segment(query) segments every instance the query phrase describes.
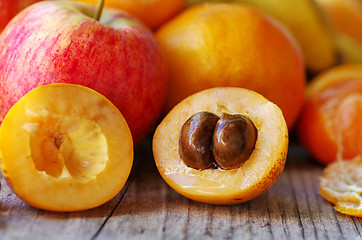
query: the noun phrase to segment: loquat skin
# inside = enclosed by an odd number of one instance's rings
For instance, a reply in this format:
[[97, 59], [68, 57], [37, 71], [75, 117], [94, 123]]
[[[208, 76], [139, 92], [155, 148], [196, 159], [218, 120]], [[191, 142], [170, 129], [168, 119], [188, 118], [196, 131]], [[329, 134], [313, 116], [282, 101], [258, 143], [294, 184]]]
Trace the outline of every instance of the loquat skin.
[[[153, 139], [153, 153], [156, 165], [161, 176], [175, 191], [190, 199], [201, 202], [215, 204], [235, 204], [247, 201], [267, 191], [276, 181], [284, 169], [288, 147], [288, 129], [281, 111], [277, 106], [256, 92], [240, 88], [213, 88], [199, 92], [188, 97], [175, 106], [157, 127]], [[180, 156], [179, 151], [179, 143], [181, 128], [192, 115], [201, 112], [209, 112], [220, 117], [225, 114], [232, 115], [240, 114], [247, 117], [254, 125], [258, 133], [255, 147], [250, 156], [240, 167], [226, 170], [219, 168], [211, 168], [200, 170], [187, 166]]]

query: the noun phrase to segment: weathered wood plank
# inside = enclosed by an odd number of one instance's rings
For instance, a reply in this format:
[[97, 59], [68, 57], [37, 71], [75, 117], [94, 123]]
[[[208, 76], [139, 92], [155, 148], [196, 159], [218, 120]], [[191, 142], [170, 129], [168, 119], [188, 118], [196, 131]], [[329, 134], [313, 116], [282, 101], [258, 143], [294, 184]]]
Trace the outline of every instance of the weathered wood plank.
[[95, 235], [98, 230], [116, 206], [124, 193], [124, 191], [119, 193], [116, 197], [109, 202], [95, 209], [80, 212], [68, 213], [61, 213], [44, 211], [33, 208], [23, 202], [14, 195], [2, 180], [2, 187], [0, 197], [0, 239], [65, 239], [69, 240], [90, 239]]
[[137, 175], [137, 179], [132, 183], [123, 200], [97, 237], [97, 239], [117, 238], [122, 239], [166, 239], [357, 239], [361, 238], [361, 224], [360, 219], [351, 217], [336, 213], [332, 206], [318, 194], [318, 183], [323, 167], [313, 162], [298, 146], [289, 156], [286, 169], [276, 184], [264, 194], [248, 202], [231, 206], [218, 206], [200, 203], [186, 199], [168, 187], [159, 175], [152, 161], [146, 162]]
[[230, 206], [221, 206], [199, 203], [188, 199], [178, 194], [166, 184], [160, 176], [152, 159], [151, 144], [150, 140], [136, 150], [135, 166], [132, 176], [125, 187], [114, 199], [100, 207], [87, 211], [72, 213], [54, 213], [35, 209], [22, 202], [8, 189], [3, 180], [0, 195], [0, 239], [131, 239], [261, 239], [362, 239], [362, 219], [337, 213], [330, 204], [321, 197], [318, 192], [318, 183], [323, 167], [313, 162], [303, 149], [297, 146], [291, 146], [288, 156], [288, 162], [285, 170], [275, 185], [265, 193], [248, 202]]

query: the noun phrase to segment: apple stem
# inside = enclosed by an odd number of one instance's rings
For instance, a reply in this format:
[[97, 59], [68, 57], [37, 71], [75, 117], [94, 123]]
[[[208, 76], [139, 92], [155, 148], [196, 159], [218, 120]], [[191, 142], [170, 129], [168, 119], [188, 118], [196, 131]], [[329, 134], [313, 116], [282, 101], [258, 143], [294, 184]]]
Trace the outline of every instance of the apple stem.
[[98, 0], [97, 7], [96, 5], [96, 10], [93, 18], [98, 21], [100, 20], [101, 15], [104, 3], [104, 0]]

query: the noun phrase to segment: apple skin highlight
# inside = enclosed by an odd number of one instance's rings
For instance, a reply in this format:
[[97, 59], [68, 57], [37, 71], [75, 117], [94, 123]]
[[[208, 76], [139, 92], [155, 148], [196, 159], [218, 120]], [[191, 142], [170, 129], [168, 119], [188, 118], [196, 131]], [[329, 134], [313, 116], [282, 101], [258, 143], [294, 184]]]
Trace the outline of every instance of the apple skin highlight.
[[157, 42], [150, 30], [133, 17], [124, 12], [104, 8], [100, 22], [91, 18], [94, 11], [94, 6], [75, 2], [44, 1], [33, 5], [16, 16], [4, 30], [0, 37], [0, 122], [13, 104], [29, 91], [39, 86], [52, 83], [68, 83], [79, 84], [94, 89], [108, 98], [122, 113], [130, 127], [135, 144], [139, 143], [144, 138], [159, 116], [163, 105], [167, 89], [167, 69], [165, 61]]

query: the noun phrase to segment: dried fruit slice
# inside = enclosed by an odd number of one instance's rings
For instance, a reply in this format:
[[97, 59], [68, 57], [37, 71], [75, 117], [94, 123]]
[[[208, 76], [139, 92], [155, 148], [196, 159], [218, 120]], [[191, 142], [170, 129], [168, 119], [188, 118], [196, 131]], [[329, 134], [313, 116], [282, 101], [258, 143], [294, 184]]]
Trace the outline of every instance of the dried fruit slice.
[[10, 109], [3, 122], [0, 129], [0, 148], [1, 170], [10, 187], [19, 198], [33, 206], [41, 209], [57, 211], [70, 211], [83, 210], [98, 206], [113, 198], [123, 187], [129, 175], [133, 161], [133, 144], [131, 134], [127, 124], [119, 110], [107, 99], [102, 95], [86, 87], [70, 84], [52, 84], [36, 88], [22, 98]]
[[335, 204], [335, 209], [340, 212], [346, 214], [355, 216], [362, 217], [362, 159], [360, 156], [353, 159], [355, 160], [343, 161], [341, 160], [328, 165], [325, 169], [322, 177], [320, 181], [320, 194], [326, 199], [331, 202]]

